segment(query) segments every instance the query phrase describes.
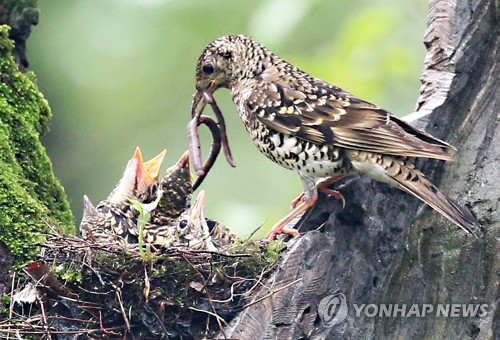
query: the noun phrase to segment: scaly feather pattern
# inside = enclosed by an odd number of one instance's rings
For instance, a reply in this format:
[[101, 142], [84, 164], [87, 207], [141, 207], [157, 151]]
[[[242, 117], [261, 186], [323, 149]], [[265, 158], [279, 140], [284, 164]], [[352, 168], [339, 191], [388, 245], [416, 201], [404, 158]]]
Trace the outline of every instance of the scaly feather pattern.
[[227, 88], [231, 90], [233, 100], [247, 130], [255, 144], [268, 158], [286, 168], [298, 173], [304, 186], [303, 203], [273, 227], [267, 238], [271, 239], [278, 233], [283, 232], [283, 227], [296, 216], [312, 205], [317, 200], [317, 188], [324, 188], [315, 184], [319, 178], [330, 178], [329, 182], [349, 175], [364, 174], [410, 193], [424, 201], [451, 221], [470, 233], [478, 230], [479, 223], [468, 210], [444, 195], [414, 167], [413, 157], [423, 157], [449, 161], [453, 158], [447, 153], [451, 145], [393, 116], [382, 108], [363, 100], [340, 88], [310, 75], [272, 53], [268, 49], [244, 35], [229, 35], [217, 39], [207, 46], [200, 57], [196, 69], [196, 81], [197, 97], [209, 98], [219, 88]]

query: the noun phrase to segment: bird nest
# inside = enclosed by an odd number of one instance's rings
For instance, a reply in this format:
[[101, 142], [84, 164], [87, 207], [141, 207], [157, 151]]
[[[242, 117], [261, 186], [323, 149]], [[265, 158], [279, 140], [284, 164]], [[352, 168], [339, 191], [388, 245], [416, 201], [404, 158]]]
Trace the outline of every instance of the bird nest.
[[175, 248], [156, 249], [149, 245], [143, 246], [141, 250], [138, 245], [121, 246], [116, 243], [95, 243], [78, 237], [54, 234], [43, 244], [40, 259], [31, 263], [13, 277], [8, 318], [0, 323], [0, 337], [5, 338], [12, 336], [23, 337], [28, 334], [33, 337], [50, 338], [55, 336], [65, 338], [146, 338], [192, 339], [210, 338], [220, 331], [238, 312], [246, 308], [249, 300], [273, 267], [283, 247], [283, 243], [275, 242], [266, 246], [254, 241], [239, 241], [216, 251], [194, 250]]

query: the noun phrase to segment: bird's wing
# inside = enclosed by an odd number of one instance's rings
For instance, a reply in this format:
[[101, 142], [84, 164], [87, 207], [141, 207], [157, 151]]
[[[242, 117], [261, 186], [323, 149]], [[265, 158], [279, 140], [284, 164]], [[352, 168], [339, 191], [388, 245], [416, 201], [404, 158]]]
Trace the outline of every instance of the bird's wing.
[[434, 158], [446, 160], [453, 159], [444, 150], [452, 146], [428, 134], [391, 115], [386, 111], [368, 102], [362, 100], [337, 87], [309, 77], [308, 83], [296, 84], [292, 86], [287, 82], [269, 82], [262, 79], [246, 103], [249, 110], [254, 114], [256, 118], [268, 127], [282, 133], [289, 134], [319, 144], [333, 144], [340, 147], [384, 154], [401, 156]]

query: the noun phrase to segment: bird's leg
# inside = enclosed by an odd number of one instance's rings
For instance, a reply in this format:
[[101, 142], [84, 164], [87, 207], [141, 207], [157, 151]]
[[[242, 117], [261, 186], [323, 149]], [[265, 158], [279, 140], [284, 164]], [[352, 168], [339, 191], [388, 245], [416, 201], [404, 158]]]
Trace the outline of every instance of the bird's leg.
[[270, 241], [275, 239], [277, 234], [288, 234], [294, 236], [294, 237], [299, 235], [298, 230], [294, 229], [284, 229], [289, 222], [315, 204], [318, 197], [316, 192], [314, 195], [307, 200], [303, 200], [301, 204], [299, 205], [287, 215], [277, 222], [266, 235], [263, 239], [263, 241]]
[[315, 185], [314, 178], [310, 177], [305, 177], [300, 175], [304, 189], [304, 193], [300, 197], [301, 204], [294, 208], [291, 212], [274, 224], [270, 231], [266, 235], [263, 239], [263, 241], [270, 241], [275, 239], [277, 234], [288, 234], [294, 236], [298, 236], [299, 232], [295, 229], [284, 229], [287, 225], [291, 221], [309, 208], [315, 204], [318, 198], [317, 189]]
[[[336, 175], [338, 176], [333, 176], [326, 179], [320, 182], [316, 185], [317, 189], [342, 201], [342, 207], [345, 208], [345, 199], [342, 194], [342, 193], [336, 190], [328, 188], [331, 184], [348, 176], [346, 175]], [[302, 193], [293, 200], [292, 200], [290, 204], [292, 208], [296, 208], [297, 204], [304, 200], [304, 193]]]

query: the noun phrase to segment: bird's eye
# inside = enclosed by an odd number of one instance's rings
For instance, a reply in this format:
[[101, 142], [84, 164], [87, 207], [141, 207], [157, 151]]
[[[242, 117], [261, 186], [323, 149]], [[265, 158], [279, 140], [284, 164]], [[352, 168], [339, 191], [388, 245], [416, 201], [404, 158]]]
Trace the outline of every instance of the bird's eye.
[[182, 229], [184, 229], [186, 226], [187, 228], [188, 222], [185, 220], [181, 220], [179, 223], [179, 227]]
[[214, 68], [212, 64], [206, 64], [204, 65], [203, 65], [202, 69], [204, 73], [208, 74], [212, 74], [214, 72]]

